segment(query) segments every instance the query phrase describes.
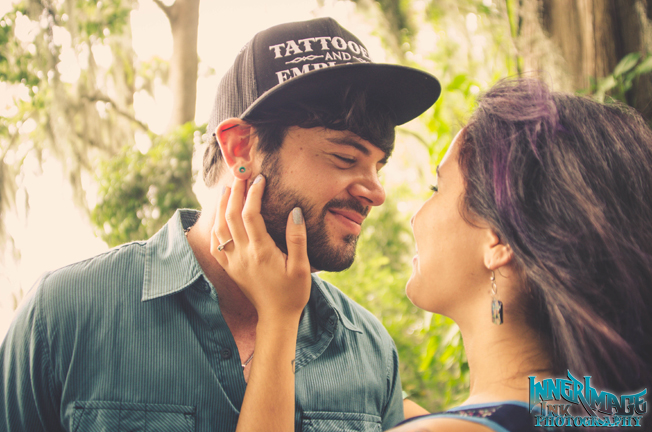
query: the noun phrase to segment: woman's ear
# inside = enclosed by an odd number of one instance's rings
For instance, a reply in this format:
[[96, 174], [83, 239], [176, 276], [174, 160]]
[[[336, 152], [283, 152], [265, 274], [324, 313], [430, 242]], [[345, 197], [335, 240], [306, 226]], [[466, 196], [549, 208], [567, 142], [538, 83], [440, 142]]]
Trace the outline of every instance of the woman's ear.
[[512, 262], [514, 255], [510, 245], [503, 242], [498, 234], [492, 228], [486, 228], [487, 236], [487, 241], [485, 245], [484, 260], [485, 266], [490, 270], [495, 270]]
[[219, 145], [225, 162], [228, 168], [236, 178], [243, 179], [249, 179], [252, 174], [252, 164], [257, 138], [252, 132], [251, 126], [241, 119], [235, 118], [230, 118], [220, 123], [217, 127], [215, 133], [216, 139]]

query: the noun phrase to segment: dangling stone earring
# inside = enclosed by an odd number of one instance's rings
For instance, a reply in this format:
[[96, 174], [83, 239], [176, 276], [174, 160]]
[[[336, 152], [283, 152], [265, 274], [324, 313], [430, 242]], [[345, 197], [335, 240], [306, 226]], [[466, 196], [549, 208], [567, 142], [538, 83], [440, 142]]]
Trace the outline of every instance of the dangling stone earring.
[[490, 278], [491, 282], [491, 287], [492, 303], [491, 307], [492, 313], [492, 322], [497, 325], [501, 325], [503, 322], [503, 303], [496, 298], [497, 294], [497, 286], [495, 280], [495, 274], [493, 270]]

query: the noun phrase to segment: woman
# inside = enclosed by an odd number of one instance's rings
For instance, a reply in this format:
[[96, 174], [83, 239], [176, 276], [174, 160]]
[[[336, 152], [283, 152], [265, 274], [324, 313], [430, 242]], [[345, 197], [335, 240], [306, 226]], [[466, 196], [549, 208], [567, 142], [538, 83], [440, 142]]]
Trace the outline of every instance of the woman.
[[[465, 430], [535, 430], [529, 410], [529, 376], [542, 379], [591, 376], [592, 387], [619, 395], [650, 388], [652, 370], [650, 363], [652, 324], [648, 310], [652, 304], [652, 133], [637, 113], [621, 105], [604, 105], [581, 97], [550, 92], [543, 83], [533, 80], [501, 81], [484, 96], [467, 126], [455, 138], [438, 168], [434, 193], [411, 220], [418, 252], [406, 291], [413, 303], [423, 309], [451, 317], [461, 328], [470, 369], [470, 395], [463, 405], [446, 413], [418, 417], [399, 426], [396, 431]], [[305, 253], [305, 233], [298, 209], [288, 219], [288, 258], [270, 245], [259, 210], [265, 179], [253, 185], [244, 204], [245, 184], [237, 183], [222, 199], [213, 238], [216, 245], [232, 237], [232, 226], [248, 239], [248, 246], [214, 250], [213, 255], [255, 304], [271, 341], [256, 340], [256, 352], [238, 430], [265, 429], [294, 430], [293, 379], [289, 364], [294, 355], [293, 341], [301, 311], [309, 293], [309, 267]], [[255, 272], [270, 284], [262, 290], [247, 276]], [[251, 256], [256, 247], [270, 252], [264, 260]], [[241, 223], [243, 214], [254, 223]]]

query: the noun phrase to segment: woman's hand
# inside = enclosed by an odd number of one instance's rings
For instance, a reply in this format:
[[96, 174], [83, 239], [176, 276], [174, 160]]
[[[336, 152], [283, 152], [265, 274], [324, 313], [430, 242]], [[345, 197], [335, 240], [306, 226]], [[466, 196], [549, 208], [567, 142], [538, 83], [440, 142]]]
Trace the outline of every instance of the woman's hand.
[[259, 314], [256, 332], [255, 353], [237, 427], [237, 432], [294, 432], [295, 404], [295, 361], [296, 339], [301, 313], [309, 300], [311, 284], [310, 266], [307, 254], [305, 223], [300, 209], [296, 207], [288, 217], [286, 235], [288, 254], [283, 254], [266, 231], [265, 224], [260, 212], [265, 179], [259, 175], [246, 194], [246, 181], [236, 179], [232, 189], [226, 188], [219, 205], [211, 236], [211, 253], [253, 304]]
[[[260, 174], [246, 192], [246, 180], [235, 179], [232, 189], [227, 187], [220, 201], [211, 236], [211, 253], [252, 303], [258, 312], [259, 320], [276, 317], [299, 317], [309, 298], [311, 285], [310, 266], [307, 254], [305, 225], [301, 209], [297, 207], [288, 216], [286, 235], [288, 255], [282, 253], [267, 232], [261, 212], [261, 203], [265, 185], [265, 178]], [[220, 250], [219, 246], [229, 240], [233, 239]]]

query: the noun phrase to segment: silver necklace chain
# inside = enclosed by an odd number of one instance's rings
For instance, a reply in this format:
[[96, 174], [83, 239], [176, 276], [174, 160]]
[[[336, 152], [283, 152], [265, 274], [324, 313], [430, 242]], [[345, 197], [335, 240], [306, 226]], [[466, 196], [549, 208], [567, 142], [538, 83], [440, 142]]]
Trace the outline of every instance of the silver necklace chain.
[[[248, 359], [243, 363], [241, 365], [243, 369], [244, 370], [248, 364], [252, 361], [254, 354], [253, 350], [252, 352]], [[187, 238], [189, 232], [192, 228], [194, 226], [187, 227], [189, 228], [184, 229], [184, 233]]]
[[241, 365], [243, 369], [252, 361], [254, 354], [253, 350], [249, 358], [242, 364]]

